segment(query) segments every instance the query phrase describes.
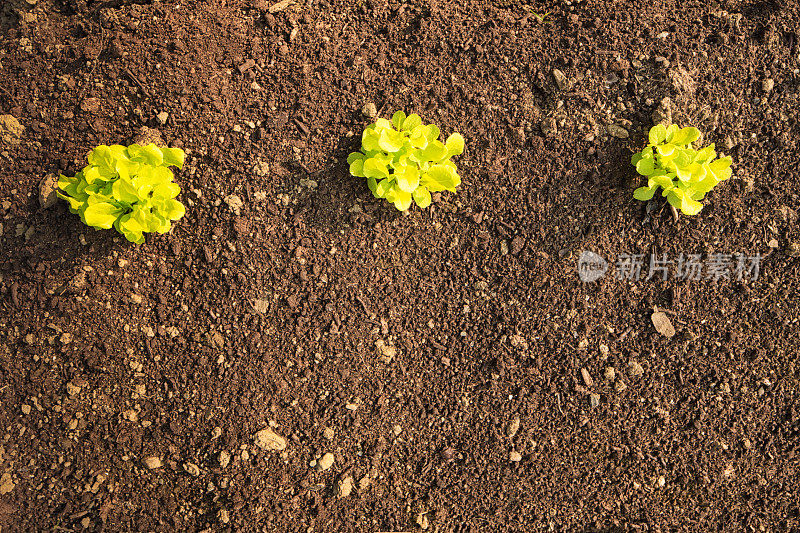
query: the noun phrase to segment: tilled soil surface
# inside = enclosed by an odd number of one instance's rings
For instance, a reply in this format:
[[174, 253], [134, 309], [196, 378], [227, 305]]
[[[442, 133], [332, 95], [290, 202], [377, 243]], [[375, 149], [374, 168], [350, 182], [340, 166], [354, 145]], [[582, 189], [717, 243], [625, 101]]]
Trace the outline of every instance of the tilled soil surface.
[[[500, 1], [161, 0], [6, 0], [0, 8], [0, 115], [0, 204], [0, 527], [1, 531], [358, 531], [710, 530], [787, 531], [800, 529], [798, 446], [800, 435], [798, 190], [799, 4], [795, 1], [658, 2], [579, 0], [541, 4]], [[49, 173], [73, 174], [95, 145], [128, 142], [144, 126], [158, 130], [166, 143], [187, 150], [187, 166], [177, 174], [188, 213], [167, 235], [149, 235], [145, 245], [132, 245], [113, 232], [87, 229], [62, 204], [40, 206], [40, 182]], [[429, 209], [401, 214], [371, 196], [363, 180], [349, 177], [344, 158], [358, 147], [368, 102], [384, 117], [401, 108], [467, 138], [467, 152], [456, 159], [464, 183], [457, 194], [442, 194]], [[638, 181], [629, 161], [654, 121], [670, 117], [675, 123], [696, 125], [734, 161], [734, 178], [712, 191], [700, 216], [675, 220], [667, 205], [631, 199]], [[759, 275], [696, 280], [663, 279], [617, 279], [620, 254], [734, 254], [761, 255]], [[592, 250], [612, 263], [608, 275], [593, 284], [579, 281], [577, 262], [583, 250]]]

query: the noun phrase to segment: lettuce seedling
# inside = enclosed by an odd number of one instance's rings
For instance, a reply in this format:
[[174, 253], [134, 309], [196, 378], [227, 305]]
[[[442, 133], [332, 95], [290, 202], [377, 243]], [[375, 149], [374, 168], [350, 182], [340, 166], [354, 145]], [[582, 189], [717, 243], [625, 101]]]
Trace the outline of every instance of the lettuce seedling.
[[363, 131], [361, 151], [350, 154], [347, 160], [353, 176], [366, 178], [368, 186], [376, 198], [384, 198], [401, 211], [408, 210], [413, 200], [421, 209], [431, 205], [431, 192], [448, 191], [454, 192], [461, 181], [451, 157], [463, 153], [465, 143], [463, 137], [457, 133], [451, 134], [443, 144], [439, 139], [440, 129], [433, 124], [423, 125], [419, 115], [413, 114], [406, 116], [404, 112], [398, 111], [393, 116], [391, 121], [380, 118]]
[[662, 123], [652, 127], [649, 133], [649, 143], [641, 153], [634, 154], [631, 161], [639, 174], [648, 178], [648, 185], [634, 190], [634, 198], [643, 201], [651, 200], [659, 186], [670, 204], [687, 215], [697, 215], [703, 207], [700, 200], [720, 182], [729, 179], [733, 173], [730, 168], [732, 161], [730, 157], [715, 159], [717, 155], [714, 144], [696, 151], [691, 145], [700, 138], [700, 131], [693, 127], [680, 128], [675, 124], [665, 127]]
[[58, 196], [68, 202], [70, 211], [79, 215], [84, 223], [97, 229], [115, 229], [130, 241], [139, 244], [144, 242], [144, 233], [151, 232], [166, 233], [171, 228], [171, 222], [180, 219], [185, 213], [185, 208], [176, 198], [181, 189], [173, 180], [173, 174], [169, 166], [183, 167], [185, 155], [182, 149], [174, 148], [159, 148], [154, 144], [143, 146], [133, 144], [127, 147], [119, 145], [96, 147], [88, 157], [88, 165], [73, 177], [60, 176], [58, 182]]

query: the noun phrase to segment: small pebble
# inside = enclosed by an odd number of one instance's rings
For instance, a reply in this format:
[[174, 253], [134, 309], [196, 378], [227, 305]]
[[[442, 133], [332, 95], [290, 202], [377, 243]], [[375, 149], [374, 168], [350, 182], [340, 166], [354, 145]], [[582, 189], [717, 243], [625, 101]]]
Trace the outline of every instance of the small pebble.
[[225, 468], [229, 465], [231, 458], [230, 453], [224, 450], [219, 453], [219, 459], [218, 457], [220, 467], [224, 469]]
[[350, 476], [346, 476], [338, 482], [337, 487], [337, 497], [340, 499], [348, 497], [352, 492], [354, 485], [354, 479]]
[[616, 138], [623, 139], [629, 138], [629, 132], [624, 128], [618, 125], [614, 124], [610, 124], [606, 127], [609, 134]]
[[159, 468], [164, 465], [163, 464], [160, 458], [156, 456], [151, 456], [144, 458], [143, 462], [147, 468], [151, 470]]
[[366, 117], [371, 119], [377, 117], [377, 109], [375, 104], [370, 102], [365, 104], [362, 109], [362, 114]]
[[557, 69], [553, 69], [552, 74], [557, 86], [561, 91], [568, 90], [569, 86], [568, 80], [565, 74], [561, 71]]
[[335, 459], [332, 453], [328, 452], [323, 455], [316, 463], [316, 468], [321, 471], [325, 471], [331, 468], [333, 464]]
[[656, 330], [663, 336], [670, 338], [674, 336], [676, 332], [668, 316], [663, 312], [658, 311], [651, 315], [651, 320]]
[[583, 380], [587, 387], [591, 387], [595, 384], [594, 383], [593, 379], [589, 373], [585, 368], [581, 368], [581, 373]]
[[184, 471], [185, 471], [189, 474], [194, 477], [198, 477], [200, 474], [200, 470], [197, 464], [187, 462], [183, 466]]
[[641, 364], [638, 361], [632, 360], [628, 364], [628, 370], [629, 374], [633, 377], [637, 377], [643, 374], [644, 370]]
[[285, 439], [277, 434], [269, 428], [265, 428], [255, 433], [255, 444], [262, 449], [268, 451], [283, 451], [286, 447], [286, 443]]

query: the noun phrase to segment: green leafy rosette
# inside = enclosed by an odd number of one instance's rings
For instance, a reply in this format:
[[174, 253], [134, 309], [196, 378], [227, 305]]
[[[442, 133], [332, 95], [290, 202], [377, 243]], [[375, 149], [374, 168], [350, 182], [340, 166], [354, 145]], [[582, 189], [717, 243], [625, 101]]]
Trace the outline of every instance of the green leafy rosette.
[[699, 150], [693, 149], [692, 144], [700, 138], [699, 129], [692, 127], [681, 128], [674, 124], [667, 127], [660, 123], [649, 131], [649, 144], [639, 153], [634, 154], [631, 161], [640, 175], [647, 177], [648, 184], [634, 190], [634, 198], [643, 201], [651, 200], [659, 186], [669, 203], [686, 215], [697, 215], [704, 206], [699, 202], [719, 183], [730, 178], [732, 174], [731, 167], [732, 161], [730, 157], [716, 159], [717, 154], [713, 143]]
[[439, 140], [440, 130], [434, 124], [424, 125], [419, 115], [413, 114], [406, 116], [404, 112], [398, 111], [393, 116], [391, 121], [381, 118], [363, 131], [361, 151], [350, 154], [347, 160], [353, 176], [366, 178], [368, 186], [376, 198], [384, 198], [402, 212], [411, 206], [412, 201], [422, 208], [430, 206], [432, 192], [449, 191], [454, 192], [461, 181], [451, 157], [463, 153], [465, 144], [462, 136], [456, 132], [450, 135], [444, 143]]
[[186, 213], [183, 204], [175, 199], [182, 189], [174, 182], [170, 166], [183, 168], [185, 153], [179, 148], [160, 148], [153, 144], [143, 146], [133, 144], [129, 146], [115, 145], [111, 146], [101, 145], [94, 149], [88, 157], [88, 165], [73, 177], [60, 176], [58, 182], [58, 196], [68, 202], [70, 212], [78, 214], [86, 225], [100, 229], [115, 229], [130, 241], [139, 244], [144, 242], [144, 233], [152, 232], [165, 233], [171, 228], [171, 222], [179, 219]]

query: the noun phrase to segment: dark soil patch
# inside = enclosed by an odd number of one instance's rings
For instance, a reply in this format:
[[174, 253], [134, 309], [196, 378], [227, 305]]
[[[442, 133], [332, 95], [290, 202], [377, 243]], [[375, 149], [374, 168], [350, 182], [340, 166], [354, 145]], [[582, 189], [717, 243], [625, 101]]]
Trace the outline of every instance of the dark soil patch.
[[[11, 0], [0, 8], [0, 114], [12, 114], [26, 128], [20, 144], [0, 146], [0, 507], [2, 531], [67, 530], [403, 531], [422, 527], [437, 531], [630, 530], [795, 530], [800, 527], [797, 487], [800, 422], [798, 292], [798, 58], [798, 2], [616, 2], [589, 0], [543, 5], [497, 2], [299, 0], [272, 14], [270, 0], [157, 1]], [[59, 206], [45, 210], [38, 205], [38, 184], [46, 173], [79, 171], [89, 148], [129, 140], [142, 125], [158, 128], [169, 144], [187, 149], [187, 167], [177, 175], [188, 214], [170, 233], [136, 247], [110, 232], [93, 232]], [[467, 137], [467, 152], [457, 160], [464, 182], [457, 195], [445, 194], [429, 209], [404, 216], [373, 199], [363, 181], [348, 176], [343, 159], [357, 147], [364, 103], [374, 102], [384, 117], [401, 108]], [[653, 110], [670, 96], [674, 121], [694, 124], [734, 160], [734, 179], [712, 192], [701, 216], [673, 221], [669, 209], [634, 202], [630, 154], [643, 143]], [[587, 285], [577, 277], [577, 259], [585, 249], [612, 260], [620, 254], [764, 254], [758, 280], [626, 282], [611, 275]], [[269, 426], [288, 443], [284, 451], [265, 451], [255, 445], [254, 433]], [[654, 308], [665, 311], [678, 332], [670, 339], [654, 331]], [[333, 467], [320, 472], [309, 464], [333, 452]], [[624, 126], [630, 138], [609, 137], [608, 124]], [[340, 499], [337, 489], [351, 477], [356, 488]], [[381, 342], [397, 351], [390, 362], [381, 360]], [[238, 215], [227, 206], [232, 194], [244, 202]], [[554, 83], [553, 68], [566, 74], [564, 88]], [[143, 460], [156, 456], [164, 465], [150, 470]], [[531, 12], [552, 12], [541, 24]]]

